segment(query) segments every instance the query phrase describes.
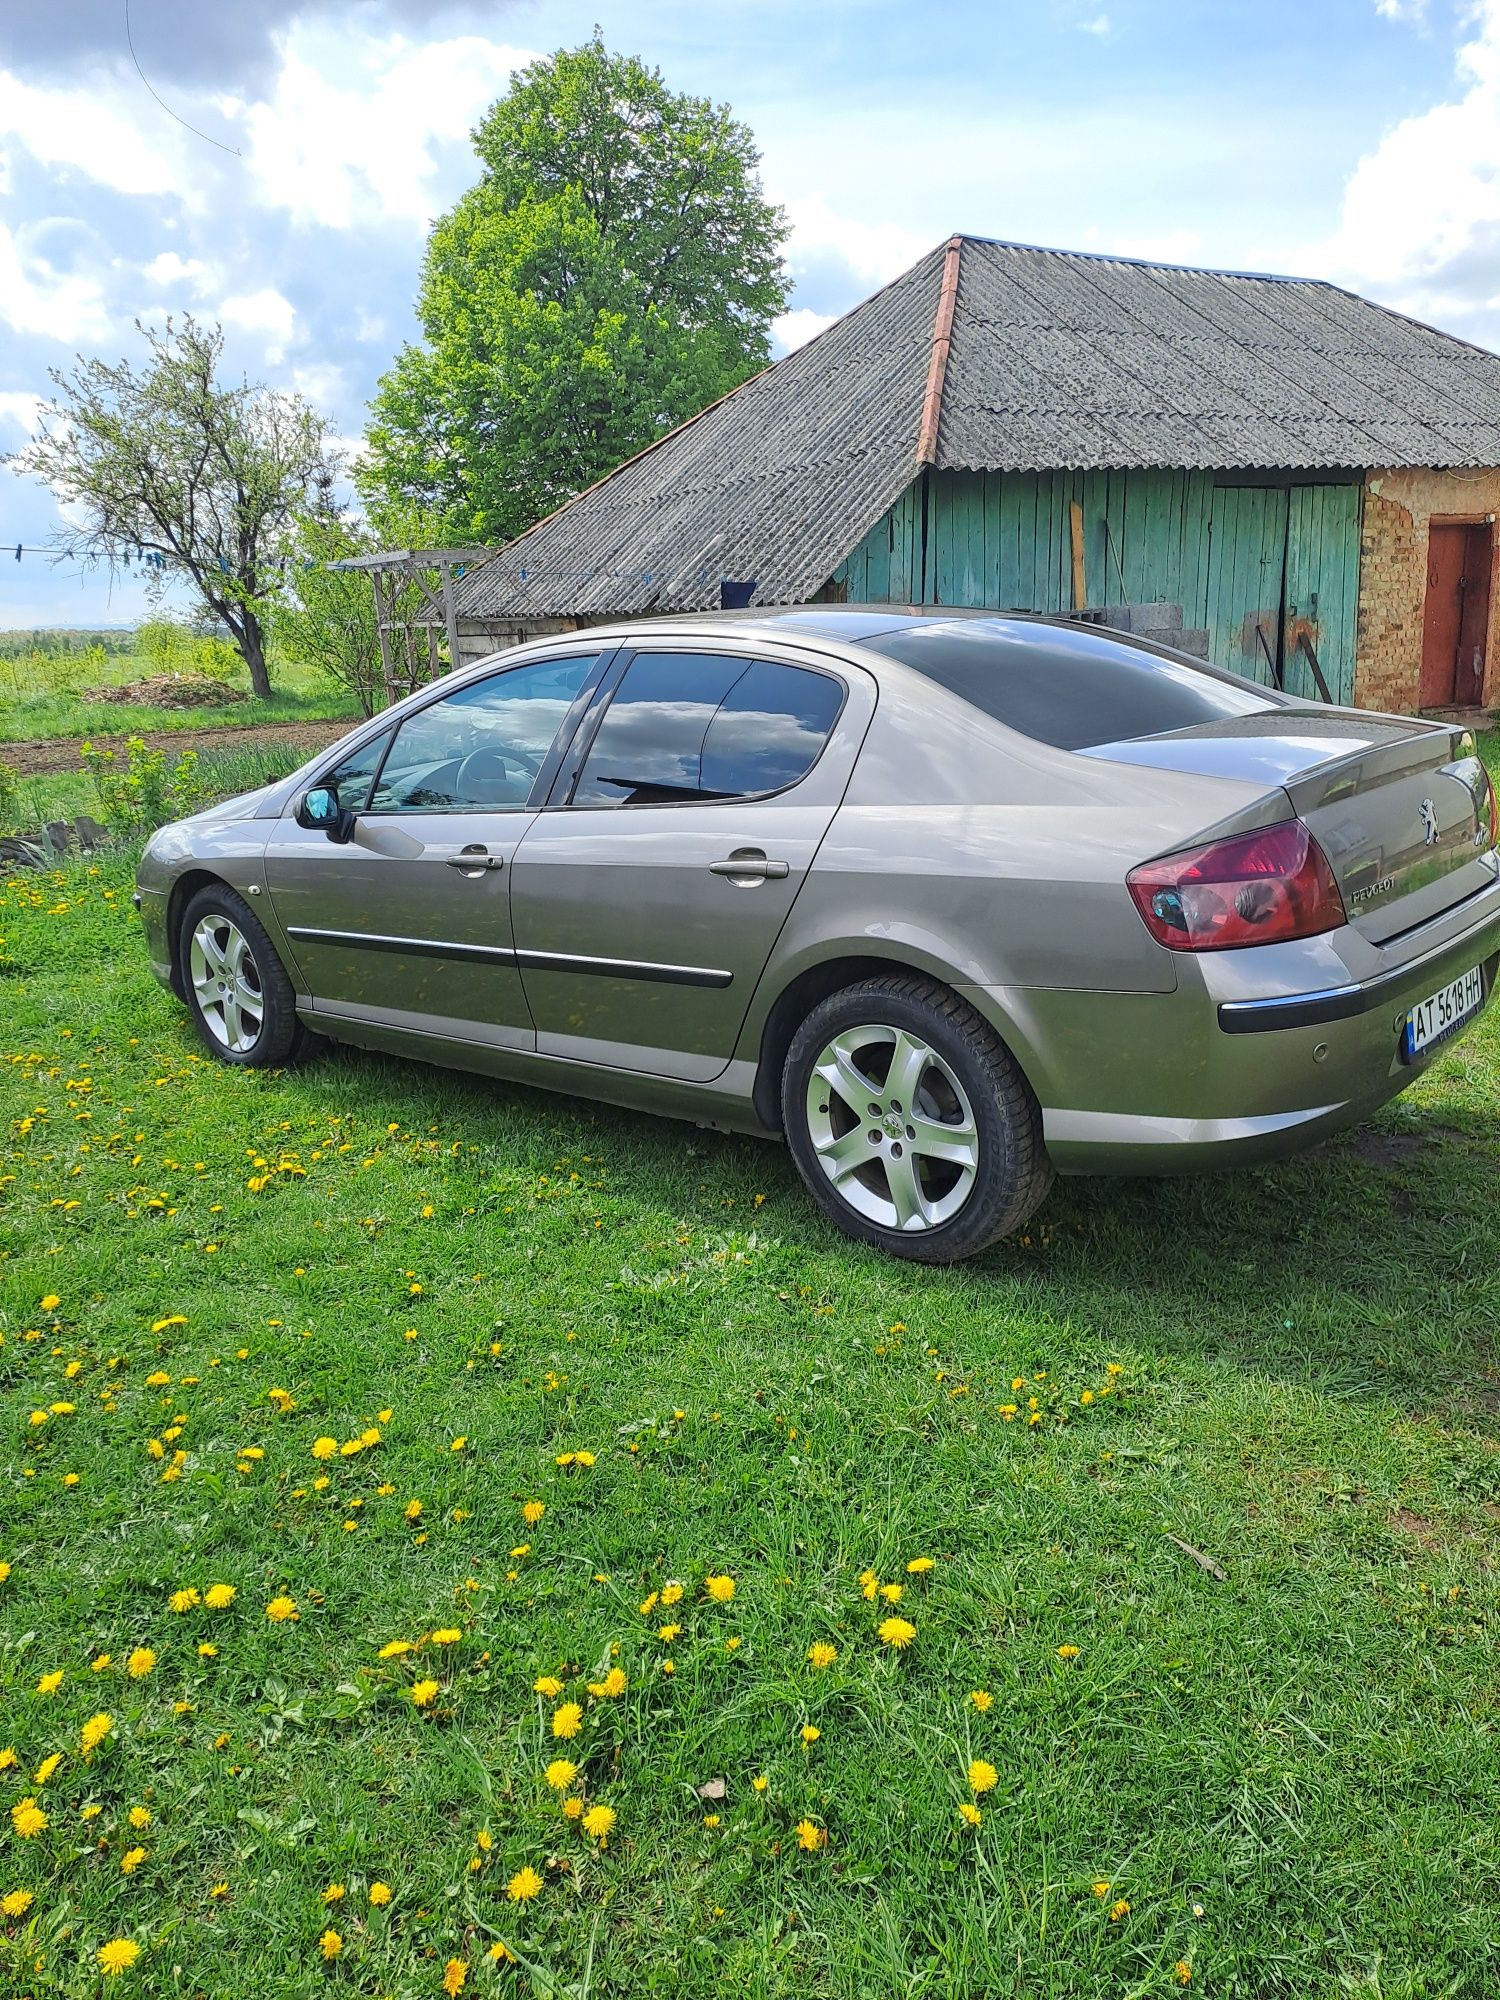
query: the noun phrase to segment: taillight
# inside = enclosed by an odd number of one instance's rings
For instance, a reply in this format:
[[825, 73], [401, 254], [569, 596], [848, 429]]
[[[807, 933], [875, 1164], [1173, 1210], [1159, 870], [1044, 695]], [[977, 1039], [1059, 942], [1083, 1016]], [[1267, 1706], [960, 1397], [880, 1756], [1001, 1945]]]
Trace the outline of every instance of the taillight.
[[1315, 935], [1345, 924], [1346, 916], [1338, 886], [1322, 849], [1301, 820], [1291, 820], [1144, 864], [1130, 871], [1126, 883], [1152, 937], [1169, 949], [1192, 952], [1241, 947]]

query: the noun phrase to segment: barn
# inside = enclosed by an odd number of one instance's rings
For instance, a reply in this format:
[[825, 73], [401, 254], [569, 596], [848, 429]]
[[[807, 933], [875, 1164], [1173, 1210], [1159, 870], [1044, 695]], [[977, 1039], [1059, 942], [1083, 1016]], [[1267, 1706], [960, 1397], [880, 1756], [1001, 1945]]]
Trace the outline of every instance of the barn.
[[1068, 613], [1163, 636], [1228, 668], [1315, 698], [1404, 711], [1484, 705], [1500, 697], [1494, 522], [1500, 506], [1500, 357], [1324, 282], [1166, 265], [955, 236], [813, 339], [621, 466], [454, 584], [459, 657], [469, 659], [533, 635], [626, 616], [808, 600], [908, 603]]

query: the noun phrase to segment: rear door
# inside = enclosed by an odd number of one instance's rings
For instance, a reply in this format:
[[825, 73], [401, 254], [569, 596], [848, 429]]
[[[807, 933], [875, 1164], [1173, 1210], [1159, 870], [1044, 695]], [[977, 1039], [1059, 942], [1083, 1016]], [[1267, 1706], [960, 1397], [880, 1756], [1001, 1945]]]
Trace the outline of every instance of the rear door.
[[630, 653], [583, 732], [552, 804], [528, 829], [516, 852], [511, 905], [521, 973], [541, 1052], [662, 1075], [707, 1081], [727, 1067], [757, 982], [846, 787], [874, 705], [874, 683], [854, 666], [723, 642], [710, 649], [665, 641]]
[[378, 768], [365, 752], [334, 772], [341, 802], [357, 813], [353, 838], [342, 846], [286, 817], [276, 822], [265, 858], [268, 891], [317, 1013], [499, 1046], [533, 1048], [536, 1039], [516, 961], [510, 911], [509, 865], [553, 773], [548, 763], [584, 704], [601, 665], [597, 651], [526, 661], [471, 682], [403, 717], [394, 732], [378, 739]]

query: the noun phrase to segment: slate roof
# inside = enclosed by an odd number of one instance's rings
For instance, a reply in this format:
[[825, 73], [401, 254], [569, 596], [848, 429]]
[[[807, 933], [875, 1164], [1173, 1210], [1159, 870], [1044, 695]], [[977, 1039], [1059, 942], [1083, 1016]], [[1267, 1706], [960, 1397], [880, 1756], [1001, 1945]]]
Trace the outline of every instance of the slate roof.
[[1500, 465], [1500, 357], [1319, 281], [1201, 270], [956, 236], [799, 349], [626, 463], [462, 578], [456, 602], [460, 618], [619, 615], [717, 606], [720, 578], [756, 579], [758, 605], [809, 599], [923, 466], [1007, 471], [1117, 468], [1346, 470]]

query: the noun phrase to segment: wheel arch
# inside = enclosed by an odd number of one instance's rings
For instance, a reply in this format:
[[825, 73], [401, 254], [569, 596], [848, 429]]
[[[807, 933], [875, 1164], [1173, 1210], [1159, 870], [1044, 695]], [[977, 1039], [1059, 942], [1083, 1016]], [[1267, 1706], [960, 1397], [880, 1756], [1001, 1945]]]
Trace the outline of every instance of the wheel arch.
[[781, 1094], [783, 1067], [797, 1028], [815, 1006], [834, 993], [865, 980], [895, 973], [915, 973], [980, 1008], [1031, 1085], [1022, 1041], [1005, 1018], [997, 1014], [992, 999], [979, 1006], [975, 987], [953, 979], [949, 971], [936, 968], [919, 953], [879, 952], [849, 950], [803, 966], [783, 986], [767, 1010], [760, 1031], [752, 1102], [757, 1117], [765, 1131], [782, 1133]]
[[226, 877], [212, 870], [200, 867], [186, 870], [173, 881], [168, 897], [166, 919], [166, 930], [170, 956], [170, 978], [172, 990], [178, 999], [186, 1003], [186, 986], [182, 934], [182, 916], [189, 902], [201, 890], [207, 887], [219, 887], [240, 893]]

